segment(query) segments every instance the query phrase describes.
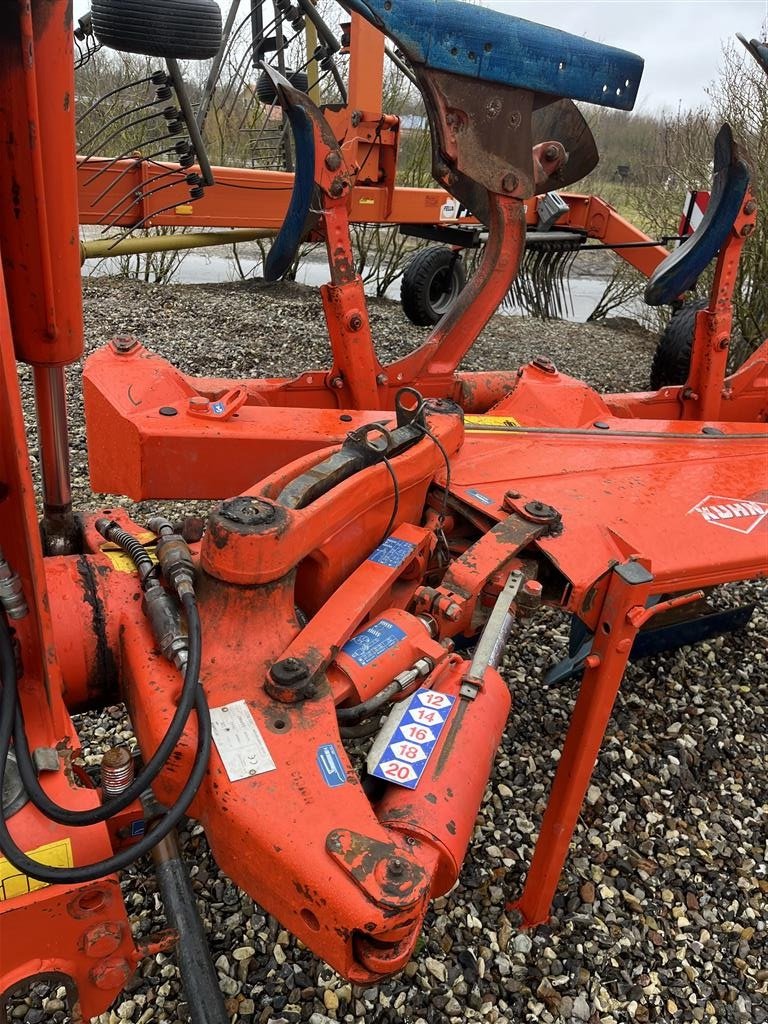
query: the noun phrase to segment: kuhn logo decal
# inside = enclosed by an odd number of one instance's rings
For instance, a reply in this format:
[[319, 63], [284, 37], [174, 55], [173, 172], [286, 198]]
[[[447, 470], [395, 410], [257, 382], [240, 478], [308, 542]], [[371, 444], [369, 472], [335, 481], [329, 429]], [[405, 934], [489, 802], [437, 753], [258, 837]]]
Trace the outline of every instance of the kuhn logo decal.
[[698, 512], [706, 522], [745, 534], [751, 533], [768, 515], [768, 504], [754, 500], [740, 499], [715, 495], [709, 495], [692, 508], [689, 513]]

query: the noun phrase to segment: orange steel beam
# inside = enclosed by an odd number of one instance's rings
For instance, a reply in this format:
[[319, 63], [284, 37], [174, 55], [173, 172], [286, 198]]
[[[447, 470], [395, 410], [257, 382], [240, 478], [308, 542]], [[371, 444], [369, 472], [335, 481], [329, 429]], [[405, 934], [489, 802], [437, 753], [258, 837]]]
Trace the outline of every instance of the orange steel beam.
[[383, 102], [383, 89], [385, 42], [384, 35], [360, 16], [353, 14], [351, 18], [350, 31], [348, 90], [348, 109], [352, 111], [381, 111]]
[[[107, 225], [126, 229], [146, 217], [144, 227], [258, 228], [279, 229], [284, 220], [293, 186], [293, 173], [258, 169], [214, 167], [216, 186], [206, 190], [203, 197], [190, 205], [184, 177], [179, 173], [179, 183], [130, 206], [130, 198], [113, 209], [118, 197], [150, 192], [175, 165], [159, 162], [145, 163], [131, 159], [112, 162], [105, 158], [80, 159], [78, 163], [79, 220], [82, 225]], [[450, 218], [442, 215], [443, 206], [453, 197], [440, 188], [393, 187], [386, 181], [381, 184], [354, 184], [349, 199], [349, 220], [354, 223], [477, 225], [475, 217]], [[598, 196], [566, 193], [560, 194], [570, 209], [557, 221], [557, 229], [576, 229], [609, 246], [643, 243], [644, 247], [616, 249], [618, 255], [648, 277], [669, 253], [663, 245], [647, 245], [652, 239]], [[531, 229], [538, 220], [538, 196], [526, 201], [526, 224]], [[177, 199], [177, 205], [164, 210]]]

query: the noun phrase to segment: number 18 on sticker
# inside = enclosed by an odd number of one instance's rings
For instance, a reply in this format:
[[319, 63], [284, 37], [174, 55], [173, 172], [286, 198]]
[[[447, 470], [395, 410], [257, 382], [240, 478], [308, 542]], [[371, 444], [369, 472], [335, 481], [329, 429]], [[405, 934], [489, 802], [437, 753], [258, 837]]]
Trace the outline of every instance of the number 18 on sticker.
[[445, 725], [455, 702], [455, 697], [427, 689], [420, 689], [414, 693], [406, 704], [394, 710], [382, 731], [383, 742], [377, 742], [371, 750], [368, 761], [369, 771], [373, 775], [406, 788], [415, 789]]

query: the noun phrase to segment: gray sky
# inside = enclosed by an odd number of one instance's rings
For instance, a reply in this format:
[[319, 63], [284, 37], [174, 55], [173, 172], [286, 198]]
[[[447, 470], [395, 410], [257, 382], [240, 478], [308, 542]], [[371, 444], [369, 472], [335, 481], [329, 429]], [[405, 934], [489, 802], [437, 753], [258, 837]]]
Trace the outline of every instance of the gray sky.
[[[708, 102], [704, 89], [715, 77], [723, 43], [739, 32], [749, 39], [759, 37], [768, 12], [768, 0], [550, 0], [546, 2], [507, 0], [483, 0], [487, 5], [501, 11], [633, 51], [646, 59], [636, 107], [649, 111], [662, 106], [676, 108], [680, 102], [684, 107], [693, 107]], [[745, 52], [745, 60], [753, 60]]]
[[[768, 0], [550, 0], [546, 2], [527, 0], [482, 0], [485, 4], [501, 11], [631, 50], [646, 58], [645, 70], [639, 93], [638, 108], [650, 111], [659, 107], [695, 106], [706, 101], [705, 88], [715, 76], [723, 42], [740, 32], [748, 38], [759, 37], [768, 13]], [[75, 0], [75, 15], [79, 16], [90, 7], [89, 0]], [[223, 9], [228, 6], [227, 0], [219, 0]]]

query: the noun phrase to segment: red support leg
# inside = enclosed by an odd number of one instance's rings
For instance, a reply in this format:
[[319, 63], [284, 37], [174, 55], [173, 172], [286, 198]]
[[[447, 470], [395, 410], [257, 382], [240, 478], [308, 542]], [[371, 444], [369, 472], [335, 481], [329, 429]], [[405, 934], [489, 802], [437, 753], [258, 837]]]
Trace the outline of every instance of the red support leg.
[[640, 562], [628, 562], [615, 567], [605, 600], [603, 611], [574, 710], [523, 892], [519, 901], [512, 906], [522, 914], [524, 924], [531, 926], [544, 922], [547, 918], [574, 831], [637, 630], [628, 616], [632, 608], [644, 608], [654, 579]]

